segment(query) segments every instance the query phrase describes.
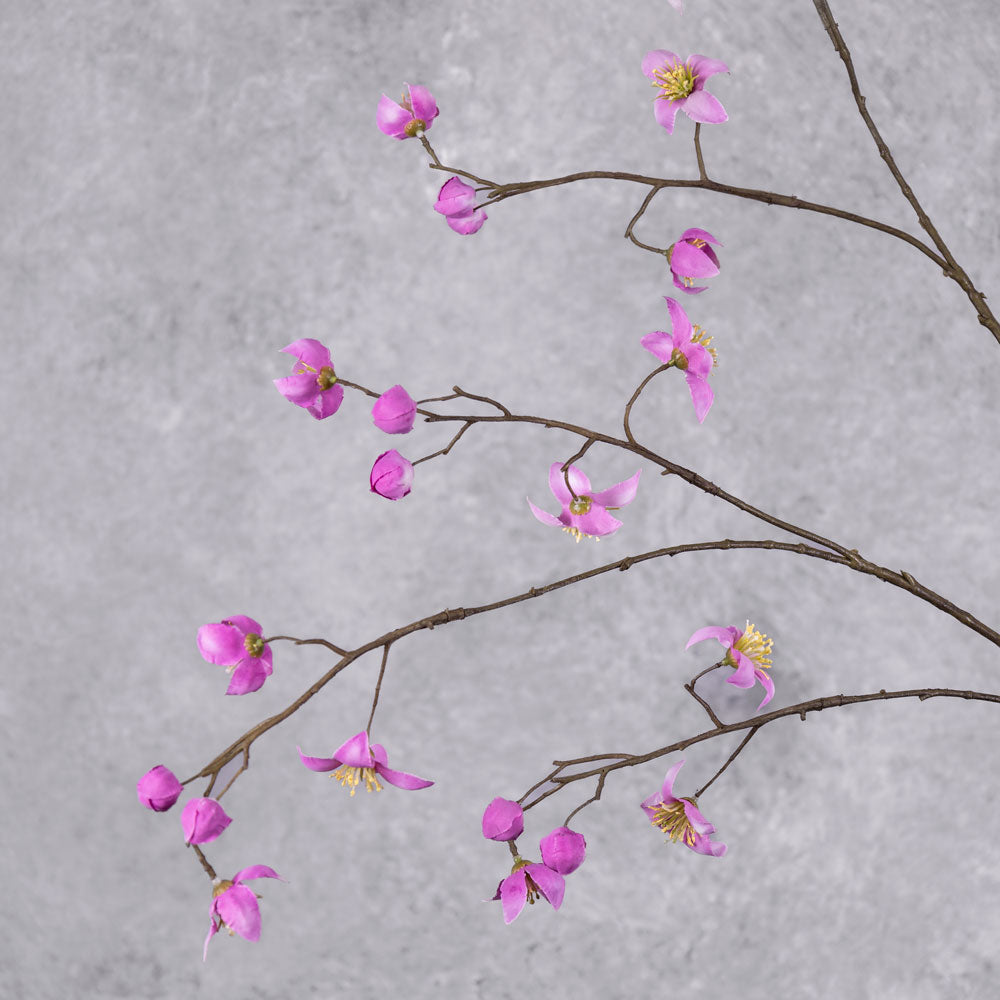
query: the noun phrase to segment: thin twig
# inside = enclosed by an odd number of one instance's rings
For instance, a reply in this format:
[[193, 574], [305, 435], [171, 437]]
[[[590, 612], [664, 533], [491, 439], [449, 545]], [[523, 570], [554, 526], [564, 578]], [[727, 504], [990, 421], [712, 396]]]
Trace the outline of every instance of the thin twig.
[[195, 843], [190, 845], [203, 868], [211, 879], [214, 879], [218, 877], [214, 869], [208, 861], [199, 847]]
[[707, 181], [708, 177], [703, 156], [700, 137], [701, 124], [696, 122], [694, 132], [694, 143], [699, 171], [699, 175], [702, 181]]
[[379, 672], [375, 688], [371, 710], [365, 730], [370, 736], [370, 732], [376, 708], [378, 703], [382, 681], [385, 673], [391, 642], [386, 642], [384, 649]]
[[739, 755], [750, 740], [756, 733], [760, 727], [754, 727], [749, 730], [744, 738], [722, 766], [710, 780], [703, 786], [695, 792], [694, 798], [699, 799], [702, 795]]
[[458, 441], [472, 425], [472, 422], [466, 422], [453, 437], [447, 446], [412, 462], [413, 466], [440, 456], [447, 455], [453, 447]]
[[725, 661], [721, 660], [700, 672], [683, 686], [703, 707], [713, 723], [720, 728], [723, 724], [707, 701], [695, 692], [695, 684], [700, 678], [722, 666]]
[[673, 366], [673, 361], [662, 365], [654, 370], [648, 375], [644, 379], [639, 385], [630, 398], [625, 407], [623, 419], [624, 432], [628, 441], [634, 446], [639, 447], [638, 443], [632, 433], [629, 422], [630, 413], [633, 406], [641, 393], [649, 382], [657, 375]]
[[568, 827], [571, 819], [578, 813], [588, 805], [599, 800], [603, 791], [606, 775], [602, 773], [599, 777], [594, 794], [570, 812], [563, 822], [563, 827]]

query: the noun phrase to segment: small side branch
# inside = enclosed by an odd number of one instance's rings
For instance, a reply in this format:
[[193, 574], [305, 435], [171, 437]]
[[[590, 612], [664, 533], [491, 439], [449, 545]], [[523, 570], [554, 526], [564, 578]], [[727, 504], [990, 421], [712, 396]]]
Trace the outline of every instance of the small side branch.
[[727, 760], [711, 779], [703, 786], [695, 792], [694, 798], [698, 799], [730, 765], [742, 751], [759, 729], [761, 727], [757, 726], [748, 731], [746, 735]]

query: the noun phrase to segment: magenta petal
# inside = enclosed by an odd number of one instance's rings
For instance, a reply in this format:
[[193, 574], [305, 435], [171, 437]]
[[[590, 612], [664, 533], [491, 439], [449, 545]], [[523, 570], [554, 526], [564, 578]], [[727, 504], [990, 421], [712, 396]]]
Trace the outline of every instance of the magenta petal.
[[190, 799], [185, 805], [181, 817], [182, 828], [185, 836], [185, 844], [199, 844], [211, 842], [218, 838], [231, 823], [231, 819], [216, 800], [209, 798]]
[[173, 806], [182, 792], [183, 787], [172, 771], [162, 765], [157, 765], [145, 774], [137, 783], [137, 795], [139, 800], [145, 807], [154, 811], [161, 812], [168, 810]]
[[342, 762], [335, 757], [331, 758], [323, 758], [307, 756], [297, 747], [302, 763], [307, 767], [314, 771], [321, 772], [326, 772], [335, 770], [340, 767]]
[[457, 176], [452, 176], [440, 189], [434, 210], [446, 216], [466, 213], [474, 208], [476, 195], [474, 187], [461, 181]]
[[641, 469], [630, 478], [600, 492], [591, 494], [592, 501], [605, 507], [619, 508], [628, 504], [635, 498], [639, 479], [642, 471]]
[[527, 898], [526, 873], [523, 868], [510, 875], [501, 882], [498, 889], [504, 916], [505, 924], [509, 924], [518, 916], [525, 906]]
[[765, 671], [757, 669], [754, 672], [756, 677], [764, 688], [766, 693], [765, 696], [758, 706], [757, 711], [759, 711], [772, 700], [774, 693], [774, 684], [769, 674]]
[[689, 376], [693, 375], [703, 379], [709, 375], [714, 365], [712, 356], [702, 343], [689, 341], [678, 346], [688, 362], [685, 374]]
[[714, 393], [711, 387], [705, 379], [690, 371], [685, 375], [698, 422], [702, 424], [714, 401]]
[[415, 775], [389, 768], [382, 763], [376, 762], [374, 766], [377, 774], [381, 776], [389, 783], [397, 787], [408, 790], [414, 790], [428, 787], [434, 784], [432, 780], [423, 779]]
[[399, 139], [407, 138], [404, 131], [405, 127], [413, 118], [410, 112], [383, 94], [378, 103], [376, 115], [376, 122], [378, 127], [383, 133]]
[[303, 338], [293, 342], [280, 351], [296, 356], [300, 371], [306, 366], [313, 369], [317, 373], [325, 366], [332, 366], [331, 354], [328, 348], [319, 341], [312, 338]]
[[728, 120], [728, 115], [716, 97], [706, 90], [694, 90], [683, 103], [683, 111], [694, 121], [704, 123], [718, 124]]
[[585, 860], [586, 850], [586, 842], [584, 836], [564, 826], [555, 829], [540, 841], [542, 859], [545, 866], [564, 876], [570, 874], [579, 868]]
[[323, 419], [336, 413], [343, 401], [344, 395], [344, 388], [338, 383], [323, 391], [318, 391], [314, 399], [304, 407], [317, 420]]
[[240, 883], [252, 879], [263, 877], [275, 878], [285, 882], [286, 880], [267, 865], [253, 865], [238, 871], [232, 880], [235, 883]]
[[484, 209], [480, 208], [472, 212], [448, 216], [446, 222], [452, 230], [462, 235], [472, 235], [479, 231], [488, 217]]
[[565, 889], [565, 880], [562, 875], [543, 864], [530, 864], [524, 869], [546, 899], [555, 909], [559, 909], [563, 900]]
[[366, 731], [362, 731], [345, 742], [335, 751], [333, 756], [347, 766], [356, 767], [374, 767], [375, 761], [369, 747], [369, 739]]
[[727, 848], [725, 844], [714, 842], [703, 836], [696, 835], [694, 844], [690, 848], [699, 854], [717, 857], [721, 857], [725, 855]]
[[558, 527], [562, 525], [560, 518], [545, 511], [539, 508], [528, 499], [526, 499], [535, 518], [544, 524]]
[[247, 887], [235, 884], [215, 899], [215, 910], [229, 929], [249, 941], [258, 941], [260, 936], [261, 918], [256, 895]]
[[721, 246], [723, 245], [708, 232], [699, 228], [689, 228], [682, 233], [681, 240], [688, 240], [699, 239], [715, 245]]
[[236, 667], [232, 674], [231, 679], [226, 691], [226, 695], [242, 695], [255, 692], [261, 688], [269, 675], [271, 671], [260, 659], [247, 656], [245, 660]]
[[642, 73], [651, 79], [654, 79], [654, 71], [668, 65], [673, 66], [680, 62], [679, 57], [674, 53], [667, 50], [652, 50], [647, 52], [642, 61]]
[[703, 278], [715, 276], [719, 273], [719, 266], [704, 252], [704, 248], [697, 247], [684, 240], [680, 240], [674, 246], [671, 256], [670, 267], [677, 274], [693, 278]]
[[686, 99], [679, 101], [675, 101], [658, 98], [654, 102], [654, 115], [657, 122], [671, 135], [673, 131], [676, 115], [680, 107], [684, 104]]
[[257, 621], [245, 615], [232, 615], [223, 620], [223, 624], [227, 624], [235, 627], [242, 632], [244, 636], [249, 633], [262, 635], [262, 627]]
[[728, 683], [743, 689], [752, 687], [755, 682], [754, 672], [755, 668], [754, 661], [738, 650], [732, 648], [729, 653], [736, 659], [738, 666], [735, 673], [727, 679]]
[[697, 834], [707, 836], [715, 832], [716, 828], [706, 819], [695, 804], [685, 800], [684, 808], [685, 814], [692, 827]]
[[373, 423], [385, 433], [395, 434], [408, 433], [414, 426], [416, 415], [416, 403], [403, 387], [397, 384], [384, 392], [376, 401], [372, 410]]
[[686, 645], [686, 649], [697, 643], [709, 638], [717, 639], [723, 646], [730, 647], [741, 635], [741, 631], [732, 627], [706, 626], [693, 633]]
[[524, 825], [523, 811], [521, 806], [515, 801], [497, 797], [489, 803], [484, 812], [482, 820], [482, 833], [485, 838], [501, 842], [513, 840], [523, 833]]
[[688, 294], [697, 294], [707, 290], [707, 286], [694, 287], [687, 285], [675, 274], [673, 280], [675, 287]]
[[410, 102], [414, 117], [423, 121], [426, 129], [430, 128], [433, 121], [439, 114], [439, 110], [433, 97], [427, 88], [420, 85], [409, 85]]
[[[692, 333], [692, 326], [686, 313], [677, 300], [668, 296], [664, 296], [672, 322], [673, 342], [676, 344], [690, 341]], [[671, 263], [675, 260], [672, 256]], [[690, 273], [682, 271], [681, 273]]]
[[729, 69], [727, 65], [720, 61], [695, 54], [690, 56], [687, 63], [697, 77], [703, 80], [720, 73], [728, 73]]
[[[219, 928], [213, 917], [211, 920], [210, 929], [205, 940], [203, 950], [203, 961], [207, 961], [207, 950], [212, 937], [217, 933]], [[215, 910], [213, 906], [211, 913], [214, 914]]]
[[[555, 462], [550, 466], [549, 475], [549, 484], [552, 492], [556, 498], [563, 506], [567, 506], [572, 500], [572, 496], [566, 485], [566, 477], [562, 470], [563, 463]], [[568, 479], [573, 491], [579, 496], [589, 494], [591, 489], [589, 478], [580, 470], [576, 467], [571, 465], [568, 470]]]
[[244, 644], [244, 633], [232, 626], [219, 623], [210, 623], [200, 627], [197, 636], [198, 650], [206, 661], [214, 664], [228, 666], [237, 662], [247, 653]]
[[414, 474], [414, 466], [396, 450], [392, 449], [378, 456], [373, 465], [370, 475], [370, 490], [390, 500], [397, 501], [410, 493]]
[[310, 373], [305, 373], [285, 377], [273, 380], [276, 387], [283, 396], [296, 405], [305, 407], [311, 404], [320, 391], [317, 381], [317, 375]]
[[671, 360], [673, 347], [672, 336], [662, 331], [654, 331], [642, 337], [640, 343], [644, 348], [665, 364]]
[[586, 515], [569, 515], [567, 519], [570, 525], [577, 528], [585, 534], [595, 537], [601, 537], [615, 533], [620, 528], [622, 523], [614, 517], [604, 508], [595, 503]]
[[654, 793], [645, 799], [639, 805], [651, 820], [655, 820], [656, 812], [656, 807], [662, 800], [661, 793]]
[[683, 759], [669, 769], [665, 776], [661, 792], [663, 802], [675, 802], [679, 800], [673, 794], [673, 785], [677, 775], [685, 763]]

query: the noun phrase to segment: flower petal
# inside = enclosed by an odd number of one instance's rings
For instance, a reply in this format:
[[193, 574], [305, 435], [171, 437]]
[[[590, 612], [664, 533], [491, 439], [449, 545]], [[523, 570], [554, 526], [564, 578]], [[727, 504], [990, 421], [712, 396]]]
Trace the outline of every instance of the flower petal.
[[482, 833], [485, 838], [501, 842], [514, 840], [523, 833], [524, 825], [523, 811], [521, 806], [515, 801], [496, 796], [487, 806], [482, 817]]
[[654, 331], [641, 337], [640, 344], [662, 362], [666, 363], [671, 360], [673, 348], [672, 336], [662, 331]]
[[694, 632], [686, 644], [685, 649], [689, 648], [694, 644], [710, 638], [716, 639], [724, 646], [728, 648], [741, 636], [741, 631], [733, 627], [706, 626]]
[[246, 886], [235, 884], [215, 898], [215, 910], [229, 929], [249, 941], [258, 941], [260, 936], [261, 920], [257, 898], [253, 891]]
[[618, 508], [629, 504], [636, 496], [638, 483], [642, 470], [640, 469], [633, 476], [606, 489], [597, 493], [592, 493], [591, 497], [594, 502], [605, 507], [613, 507]]
[[642, 71], [649, 79], [654, 79], [654, 71], [668, 65], [672, 66], [677, 64], [681, 61], [676, 54], [667, 50], [652, 50], [647, 52], [642, 61]]
[[719, 273], [719, 267], [705, 251], [706, 248], [697, 247], [682, 239], [675, 244], [671, 255], [670, 266], [672, 271], [679, 275], [694, 278], [703, 278], [715, 276]]
[[409, 790], [414, 790], [432, 786], [434, 782], [409, 773], [391, 769], [377, 761], [374, 766], [377, 774], [385, 778], [387, 782], [397, 787]]
[[[562, 470], [563, 463], [556, 461], [550, 466], [549, 477], [550, 489], [560, 503], [565, 507], [572, 501], [572, 496], [566, 486], [566, 476]], [[589, 495], [591, 488], [589, 478], [580, 470], [576, 467], [571, 465], [568, 470], [568, 479], [573, 491], [578, 495]]]
[[668, 296], [664, 296], [671, 317], [673, 341], [675, 346], [689, 342], [692, 335], [692, 326], [686, 313], [677, 300]]
[[447, 216], [446, 221], [450, 228], [462, 235], [471, 235], [478, 232], [488, 217], [484, 209], [478, 208], [471, 212]]
[[281, 352], [296, 355], [298, 374], [310, 367], [317, 375], [323, 366], [333, 366], [329, 349], [319, 341], [312, 338], [303, 338], [293, 342], [281, 350]]
[[267, 865], [253, 865], [238, 871], [232, 880], [235, 883], [241, 883], [251, 879], [263, 877], [275, 878], [285, 882], [286, 880]]
[[712, 356], [702, 343], [690, 341], [688, 343], [680, 344], [679, 348], [687, 360], [688, 365], [685, 374], [689, 376], [693, 375], [702, 379], [707, 378], [714, 365]]
[[181, 821], [186, 844], [200, 844], [212, 842], [220, 836], [232, 821], [218, 802], [211, 798], [197, 798], [189, 800], [185, 805], [181, 817]]
[[720, 857], [724, 856], [727, 850], [727, 846], [721, 843], [711, 841], [708, 837], [702, 836], [696, 834], [694, 844], [690, 846], [692, 850], [700, 854], [716, 857]]
[[323, 391], [318, 391], [314, 399], [304, 407], [315, 419], [320, 420], [335, 414], [344, 400], [344, 387], [338, 383]]
[[555, 829], [540, 841], [540, 848], [543, 862], [546, 867], [564, 876], [570, 874], [579, 868], [585, 860], [586, 852], [586, 842], [584, 836], [564, 826]]
[[714, 401], [714, 392], [706, 380], [694, 373], [689, 371], [685, 375], [698, 422], [702, 424]]
[[679, 801], [673, 794], [673, 785], [677, 775], [685, 763], [683, 759], [669, 769], [665, 776], [661, 791], [662, 801], [667, 803]]
[[370, 751], [368, 733], [363, 730], [342, 744], [334, 753], [334, 757], [347, 766], [358, 767], [374, 767], [375, 761]]
[[672, 134], [677, 111], [685, 104], [687, 99], [682, 99], [677, 101], [658, 98], [654, 100], [654, 115], [657, 122], [670, 134]]
[[764, 688], [766, 693], [765, 696], [758, 706], [757, 711], [759, 712], [774, 697], [774, 686], [773, 681], [767, 672], [756, 668], [754, 672], [756, 677]]
[[426, 129], [430, 128], [433, 121], [439, 114], [439, 110], [433, 97], [427, 88], [420, 85], [408, 85], [411, 105], [414, 117], [423, 121]]
[[689, 57], [687, 64], [695, 74], [702, 81], [710, 77], [719, 73], [728, 73], [729, 69], [726, 64], [718, 60], [708, 58], [701, 55], [694, 54]]
[[498, 890], [504, 916], [505, 924], [509, 924], [518, 916], [525, 906], [527, 898], [526, 876], [525, 869], [522, 868], [508, 876], [501, 882]]
[[618, 520], [603, 507], [595, 503], [586, 515], [563, 515], [563, 520], [573, 527], [577, 528], [585, 534], [595, 537], [601, 537], [615, 533], [621, 526], [622, 522]]
[[699, 239], [711, 244], [721, 246], [723, 245], [708, 232], [699, 228], [688, 228], [681, 236], [681, 240], [687, 241], [688, 240]]
[[[203, 954], [203, 961], [207, 961], [207, 951], [209, 943], [212, 937], [218, 932], [219, 928], [215, 920], [210, 916], [211, 922], [209, 931], [204, 943]], [[214, 913], [214, 907], [213, 905], [212, 913]]]
[[528, 499], [526, 499], [535, 518], [545, 524], [559, 527], [563, 523], [558, 516], [549, 513], [541, 509], [535, 505]]
[[562, 875], [543, 864], [530, 864], [524, 869], [546, 899], [555, 909], [559, 909], [563, 900], [565, 889], [565, 879]]
[[210, 623], [200, 627], [197, 636], [198, 650], [206, 661], [213, 664], [228, 666], [238, 662], [247, 653], [244, 644], [244, 633], [232, 626], [221, 623]]
[[232, 673], [231, 679], [226, 691], [226, 695], [242, 695], [255, 692], [261, 688], [272, 671], [261, 659], [247, 656]]
[[395, 101], [382, 94], [377, 107], [376, 118], [377, 126], [383, 133], [399, 139], [407, 138], [404, 131], [405, 127], [413, 118], [412, 114]]
[[146, 808], [159, 812], [164, 812], [173, 806], [182, 792], [183, 787], [172, 771], [162, 765], [157, 765], [145, 774], [137, 783], [137, 795], [139, 800]]
[[685, 800], [684, 808], [685, 814], [692, 827], [697, 834], [707, 836], [715, 832], [716, 828], [707, 820], [695, 804]]
[[297, 747], [302, 763], [307, 767], [314, 771], [321, 772], [326, 772], [336, 770], [343, 763], [335, 757], [331, 758], [323, 758], [307, 756]]
[[696, 89], [683, 101], [683, 111], [695, 122], [716, 124], [728, 121], [728, 115], [721, 104], [715, 96], [706, 90]]
[[297, 405], [305, 407], [311, 404], [320, 391], [316, 375], [312, 373], [303, 373], [273, 380], [278, 391], [287, 399]]
[[754, 661], [738, 650], [734, 648], [730, 650], [731, 655], [737, 660], [738, 666], [735, 673], [727, 679], [728, 683], [743, 689], [749, 688], [753, 686], [755, 682], [754, 671]]

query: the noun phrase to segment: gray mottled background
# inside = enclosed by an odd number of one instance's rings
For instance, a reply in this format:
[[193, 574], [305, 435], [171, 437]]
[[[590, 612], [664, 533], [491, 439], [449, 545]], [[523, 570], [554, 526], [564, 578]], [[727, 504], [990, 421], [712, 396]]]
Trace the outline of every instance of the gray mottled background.
[[[507, 928], [490, 896], [510, 857], [479, 835], [481, 809], [493, 795], [519, 796], [555, 758], [609, 750], [641, 752], [704, 728], [704, 716], [680, 685], [714, 655], [682, 648], [694, 628], [750, 618], [775, 639], [776, 706], [824, 694], [928, 685], [1000, 689], [997, 649], [928, 606], [867, 577], [779, 553], [719, 553], [651, 563], [497, 613], [419, 634], [395, 646], [374, 731], [395, 765], [437, 780], [432, 790], [354, 797], [299, 764], [294, 746], [324, 755], [364, 725], [378, 662], [365, 659], [254, 748], [251, 767], [224, 800], [235, 822], [207, 854], [222, 874], [266, 862], [289, 883], [259, 882], [265, 931], [257, 946], [221, 935], [202, 965], [210, 885], [181, 840], [178, 811], [156, 816], [136, 804], [134, 781], [157, 762], [186, 777], [255, 721], [282, 708], [332, 664], [326, 651], [277, 644], [274, 675], [255, 696], [224, 699], [225, 672], [201, 661], [193, 640], [199, 624], [246, 612], [277, 632], [356, 644], [441, 608], [484, 603], [630, 553], [686, 540], [769, 535], [738, 512], [649, 469], [616, 537], [579, 546], [530, 518], [524, 496], [550, 507], [545, 470], [578, 447], [562, 433], [522, 427], [472, 429], [449, 457], [419, 466], [413, 495], [394, 505], [368, 493], [368, 467], [389, 442], [355, 393], [322, 424], [282, 400], [270, 382], [290, 369], [279, 348], [302, 336], [326, 341], [342, 376], [381, 389], [401, 380], [416, 397], [443, 394], [456, 382], [516, 408], [618, 430], [623, 401], [652, 365], [638, 338], [666, 324], [664, 263], [620, 238], [643, 189], [597, 180], [504, 202], [476, 237], [458, 238], [430, 208], [443, 177], [427, 170], [419, 144], [387, 139], [374, 126], [376, 100], [408, 81], [428, 85], [442, 110], [430, 134], [445, 161], [505, 181], [597, 168], [690, 176], [692, 124], [681, 115], [673, 138], [655, 124], [640, 57], [655, 46], [725, 59], [733, 72], [711, 82], [732, 120], [704, 131], [709, 169], [717, 178], [829, 202], [918, 231], [852, 105], [843, 70], [808, 0], [691, 0], [682, 19], [662, 0], [558, 3], [132, 0], [71, 3], [8, 0], [0, 8], [0, 228], [3, 331], [4, 621], [1, 993], [4, 997], [578, 997], [595, 996], [963, 998], [995, 996], [998, 914], [997, 711], [988, 705], [933, 701], [859, 707], [770, 725], [701, 802], [730, 851], [721, 862], [666, 845], [637, 807], [661, 782], [666, 760], [620, 773], [574, 822], [590, 846], [559, 913], [539, 904]], [[999, 617], [996, 509], [999, 351], [958, 289], [911, 247], [837, 220], [690, 191], [662, 193], [638, 233], [661, 246], [692, 225], [722, 239], [723, 274], [689, 308], [719, 346], [715, 409], [699, 428], [681, 378], [658, 378], [635, 410], [638, 437], [752, 502], [904, 569], [995, 625]], [[907, 176], [979, 287], [998, 296], [996, 10], [992, 1], [835, 0], [870, 106]], [[579, 784], [531, 813], [524, 851], [591, 791]], [[595, 446], [583, 465], [601, 487], [633, 473], [631, 457]], [[716, 741], [688, 752], [682, 793], [705, 781], [731, 748]], [[760, 694], [707, 685], [728, 719], [750, 714]], [[398, 446], [413, 458], [443, 446], [449, 428], [421, 426]]]

